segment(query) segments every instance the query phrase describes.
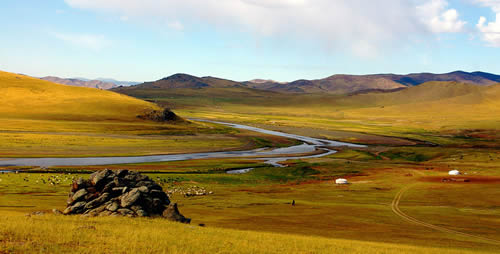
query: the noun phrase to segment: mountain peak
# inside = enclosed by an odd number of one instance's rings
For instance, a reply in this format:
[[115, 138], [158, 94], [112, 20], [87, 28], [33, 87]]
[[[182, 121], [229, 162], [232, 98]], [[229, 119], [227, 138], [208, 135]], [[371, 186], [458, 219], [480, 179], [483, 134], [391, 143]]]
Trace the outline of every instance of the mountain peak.
[[184, 80], [195, 79], [199, 79], [198, 77], [191, 75], [183, 73], [177, 73], [170, 76], [166, 77], [160, 80]]

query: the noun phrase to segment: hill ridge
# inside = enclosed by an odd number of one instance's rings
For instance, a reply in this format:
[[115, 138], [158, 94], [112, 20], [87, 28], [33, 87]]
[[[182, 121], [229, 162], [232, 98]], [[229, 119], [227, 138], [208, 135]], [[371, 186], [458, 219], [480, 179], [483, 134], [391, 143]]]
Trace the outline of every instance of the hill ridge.
[[143, 114], [148, 111], [159, 110], [159, 107], [151, 103], [121, 94], [110, 91], [82, 87], [63, 85], [44, 80], [23, 75], [0, 71], [0, 92], [2, 99], [2, 104], [0, 104], [0, 116], [10, 118], [62, 120], [91, 120], [95, 121], [102, 120], [115, 120], [138, 121], [137, 116]]
[[421, 73], [413, 73], [404, 75], [400, 74], [373, 74], [361, 75], [339, 74], [332, 75], [325, 78], [309, 80], [307, 79], [301, 79], [290, 82], [279, 82], [271, 80], [257, 79], [241, 82], [210, 76], [198, 77], [193, 75], [182, 73], [177, 73], [159, 80], [145, 83], [130, 87], [130, 89], [146, 89], [150, 88], [161, 89], [193, 89], [216, 88], [229, 88], [227, 87], [256, 89], [266, 91], [289, 93], [320, 93], [343, 94], [354, 94], [358, 92], [375, 91], [389, 91], [402, 89], [434, 81], [445, 82], [453, 82], [464, 83], [481, 86], [488, 86], [500, 82], [500, 75], [477, 71], [475, 72], [456, 71], [448, 73], [438, 74], [425, 72]]

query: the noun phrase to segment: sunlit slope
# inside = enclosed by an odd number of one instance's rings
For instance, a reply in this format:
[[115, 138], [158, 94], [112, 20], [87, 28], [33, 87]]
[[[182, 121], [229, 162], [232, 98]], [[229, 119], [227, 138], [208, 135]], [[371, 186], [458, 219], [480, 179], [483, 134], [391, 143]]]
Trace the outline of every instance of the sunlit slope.
[[352, 117], [356, 118], [389, 119], [395, 120], [394, 124], [401, 124], [406, 121], [415, 121], [410, 123], [415, 126], [424, 124], [421, 128], [431, 129], [436, 128], [450, 127], [479, 128], [500, 128], [496, 123], [500, 124], [500, 85], [486, 87], [482, 87], [464, 84], [448, 83], [429, 83], [391, 94], [381, 94], [361, 96], [351, 99], [350, 103], [345, 103], [353, 105], [357, 102], [363, 106], [360, 107], [347, 109], [345, 113]]
[[[206, 228], [170, 222], [159, 219], [135, 219], [106, 217], [88, 219], [75, 216], [67, 216], [63, 217], [50, 215], [28, 217], [20, 213], [5, 212], [0, 218], [0, 252], [13, 253], [113, 253], [389, 253], [442, 253], [446, 254], [463, 253], [494, 253], [488, 250], [472, 252], [468, 250], [449, 248], [449, 244], [444, 244], [444, 248], [438, 248], [382, 243], [312, 237], [293, 235], [214, 228]], [[60, 232], [69, 232], [64, 234]]]
[[352, 96], [347, 96], [336, 101], [336, 105], [341, 106], [365, 107], [376, 106], [382, 106], [406, 104], [424, 102], [440, 101], [446, 99], [458, 97], [473, 94], [479, 94], [490, 89], [487, 87], [455, 82], [429, 82], [424, 84], [406, 89], [395, 92], [383, 93], [372, 93], [360, 94]]
[[67, 86], [54, 83], [22, 75], [4, 72], [0, 71], [0, 118], [19, 118], [61, 120], [121, 120], [132, 121], [137, 119], [136, 116], [152, 109], [159, 109], [154, 104], [116, 93], [97, 89]]
[[500, 85], [481, 86], [454, 82], [429, 82], [420, 85], [393, 92], [382, 92], [378, 91], [363, 93], [342, 95], [322, 94], [297, 94], [271, 93], [242, 96], [228, 92], [226, 88], [216, 94], [201, 90], [189, 93], [168, 93], [160, 89], [164, 93], [158, 93], [150, 89], [142, 90], [140, 94], [131, 92], [130, 95], [166, 103], [177, 112], [185, 116], [216, 119], [229, 121], [270, 125], [280, 128], [293, 127], [316, 129], [308, 134], [320, 136], [319, 130], [328, 131], [321, 135], [346, 141], [353, 141], [356, 137], [346, 138], [342, 135], [333, 135], [330, 131], [343, 131], [390, 136], [405, 137], [443, 144], [451, 142], [448, 138], [462, 131], [469, 132], [479, 130], [488, 136], [489, 143], [493, 145], [498, 137], [496, 130], [500, 129]]

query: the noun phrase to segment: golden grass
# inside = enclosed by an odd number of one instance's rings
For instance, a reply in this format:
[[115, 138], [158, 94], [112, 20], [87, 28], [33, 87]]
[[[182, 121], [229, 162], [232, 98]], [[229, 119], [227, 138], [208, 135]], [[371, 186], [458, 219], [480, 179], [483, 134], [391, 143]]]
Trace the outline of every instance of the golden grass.
[[[328, 135], [332, 138], [339, 138], [345, 141], [365, 141], [354, 134], [346, 137], [346, 135], [330, 136], [327, 132], [338, 131], [344, 131], [424, 140], [444, 144], [458, 142], [458, 140], [451, 140], [447, 132], [467, 129], [494, 130], [500, 130], [500, 85], [485, 87], [453, 83], [433, 82], [393, 93], [375, 93], [350, 96], [328, 95], [302, 95], [270, 94], [266, 97], [261, 95], [235, 100], [229, 94], [227, 99], [217, 93], [212, 101], [201, 100], [197, 106], [191, 102], [203, 95], [180, 94], [164, 99], [177, 107], [177, 111], [186, 116], [224, 120], [255, 124], [261, 124], [278, 128], [293, 127], [311, 129], [310, 135]], [[207, 97], [213, 96], [208, 93]]]
[[0, 133], [0, 155], [6, 157], [43, 157], [47, 156], [54, 157], [68, 156], [70, 155], [78, 157], [107, 156], [155, 155], [156, 154], [212, 151], [230, 149], [237, 149], [245, 145], [245, 142], [236, 137], [229, 137], [224, 135], [170, 136], [141, 137], [126, 135], [86, 134], [41, 133]]
[[62, 216], [50, 215], [26, 217], [22, 214], [13, 212], [0, 213], [0, 252], [11, 253], [151, 253], [442, 253], [446, 254], [459, 253], [480, 253], [480, 252], [379, 243], [300, 236], [292, 235], [200, 227], [169, 222], [161, 219], [100, 218], [83, 218], [79, 216]]
[[63, 120], [90, 120], [94, 121], [105, 120], [120, 120], [137, 121], [136, 116], [143, 113], [146, 110], [159, 109], [157, 105], [113, 92], [98, 89], [77, 87], [62, 85], [22, 75], [14, 74], [0, 71], [0, 99], [2, 102], [0, 105], [0, 115], [4, 118], [17, 118]]

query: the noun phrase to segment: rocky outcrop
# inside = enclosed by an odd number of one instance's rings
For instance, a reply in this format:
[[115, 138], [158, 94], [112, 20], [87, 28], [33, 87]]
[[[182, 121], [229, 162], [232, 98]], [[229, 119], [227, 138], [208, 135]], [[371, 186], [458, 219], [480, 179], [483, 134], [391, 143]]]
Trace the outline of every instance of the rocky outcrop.
[[158, 122], [170, 122], [174, 121], [178, 122], [180, 121], [184, 121], [184, 120], [169, 109], [165, 108], [167, 109], [159, 110], [150, 110], [146, 111], [142, 114], [137, 116], [139, 118], [145, 120], [150, 120]]
[[68, 215], [73, 214], [82, 214], [88, 216], [107, 216], [105, 215], [136, 217], [158, 217], [162, 216], [170, 220], [189, 224], [190, 220], [181, 215], [178, 210], [177, 204], [171, 204], [169, 197], [160, 186], [147, 176], [132, 171], [124, 170], [111, 171], [106, 169], [93, 173], [88, 180], [80, 179], [73, 181], [67, 203], [67, 207], [62, 214]]

